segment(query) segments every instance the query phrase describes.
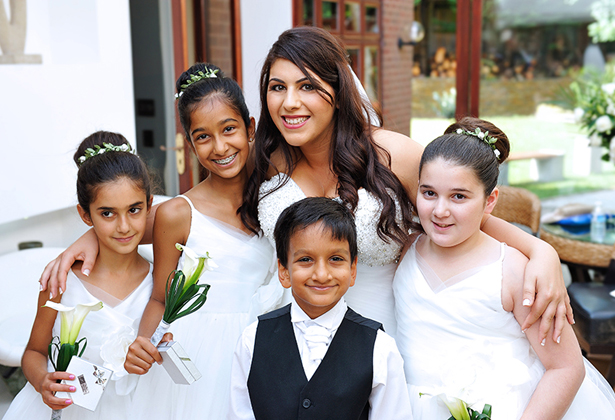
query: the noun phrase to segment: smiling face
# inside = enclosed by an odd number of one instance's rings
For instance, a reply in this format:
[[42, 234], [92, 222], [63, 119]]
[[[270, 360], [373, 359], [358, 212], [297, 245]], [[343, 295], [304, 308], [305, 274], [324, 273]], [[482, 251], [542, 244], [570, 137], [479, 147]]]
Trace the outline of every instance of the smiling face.
[[252, 117], [250, 126], [246, 127], [241, 115], [222, 99], [207, 98], [191, 112], [191, 123], [189, 132], [192, 146], [201, 165], [207, 169], [212, 176], [218, 176], [224, 178], [232, 178], [240, 174], [245, 174], [245, 167], [249, 154], [249, 144], [248, 139], [254, 135], [254, 121]]
[[417, 211], [422, 225], [426, 233], [435, 245], [448, 248], [471, 243], [479, 238], [481, 221], [484, 215], [491, 212], [497, 200], [497, 188], [489, 196], [485, 198], [484, 186], [479, 180], [473, 170], [467, 167], [452, 164], [439, 157], [423, 165], [420, 177], [417, 198]]
[[122, 254], [128, 254], [135, 251], [144, 234], [150, 205], [147, 201], [146, 194], [141, 188], [128, 178], [122, 177], [116, 180], [99, 185], [95, 193], [95, 198], [90, 204], [89, 214], [85, 212], [82, 207], [78, 205], [78, 210], [84, 222], [89, 226], [93, 226], [99, 242], [99, 248]]
[[[269, 113], [276, 126], [288, 144], [292, 146], [299, 147], [310, 144], [329, 144], [333, 132], [335, 105], [327, 101], [328, 97], [318, 91], [296, 65], [285, 59], [278, 59], [271, 65], [267, 95], [267, 105]], [[325, 90], [334, 98], [333, 88], [314, 73], [310, 72], [311, 76], [318, 81]]]
[[338, 240], [332, 237], [331, 232], [327, 229], [323, 229], [322, 222], [305, 227], [307, 228], [295, 232], [290, 239], [287, 268], [278, 263], [280, 281], [285, 288], [290, 288], [297, 303], [305, 313], [313, 319], [318, 317], [333, 308], [346, 292], [354, 283], [356, 276], [356, 257], [352, 261], [347, 240]]

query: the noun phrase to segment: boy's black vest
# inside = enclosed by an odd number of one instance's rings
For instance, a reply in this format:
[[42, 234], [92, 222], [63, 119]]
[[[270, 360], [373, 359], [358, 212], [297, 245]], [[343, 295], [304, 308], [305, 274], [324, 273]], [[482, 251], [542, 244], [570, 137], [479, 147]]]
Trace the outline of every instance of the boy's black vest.
[[373, 352], [377, 331], [382, 327], [380, 323], [360, 316], [349, 308], [328, 349], [326, 354], [311, 379], [307, 380], [302, 364], [291, 321], [290, 305], [260, 316], [256, 333], [253, 358], [248, 379], [248, 389], [254, 415], [257, 420], [289, 420], [293, 419], [338, 420], [368, 419], [369, 403], [373, 379]]

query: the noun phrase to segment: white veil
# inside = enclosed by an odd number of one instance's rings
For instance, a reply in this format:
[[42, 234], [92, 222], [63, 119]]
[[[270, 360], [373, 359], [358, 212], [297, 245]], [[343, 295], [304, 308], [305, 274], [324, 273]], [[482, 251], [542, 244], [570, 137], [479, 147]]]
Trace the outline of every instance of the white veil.
[[[369, 114], [369, 118], [372, 125], [375, 126], [380, 127], [381, 125], [376, 112], [372, 105], [370, 100], [361, 82], [357, 76], [354, 72], [351, 66], [349, 64], [349, 68], [352, 74], [354, 79], [355, 85], [360, 94], [361, 98], [367, 109], [367, 113]], [[364, 112], [365, 115], [365, 109]]]

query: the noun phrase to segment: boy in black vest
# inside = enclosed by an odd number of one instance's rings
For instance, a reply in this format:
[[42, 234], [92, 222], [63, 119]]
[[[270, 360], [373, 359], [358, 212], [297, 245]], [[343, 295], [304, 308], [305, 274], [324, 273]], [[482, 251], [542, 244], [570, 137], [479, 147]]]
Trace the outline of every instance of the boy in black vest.
[[343, 297], [349, 287], [353, 285], [356, 277], [357, 241], [353, 216], [345, 206], [329, 198], [311, 197], [293, 204], [280, 215], [274, 231], [280, 283], [291, 290], [293, 299], [290, 305], [261, 316], [258, 321], [246, 328], [238, 342], [233, 362], [230, 419], [285, 420], [300, 419], [335, 420], [381, 419], [385, 420], [412, 419], [401, 357], [393, 339], [382, 331], [380, 323], [362, 317], [347, 307]]

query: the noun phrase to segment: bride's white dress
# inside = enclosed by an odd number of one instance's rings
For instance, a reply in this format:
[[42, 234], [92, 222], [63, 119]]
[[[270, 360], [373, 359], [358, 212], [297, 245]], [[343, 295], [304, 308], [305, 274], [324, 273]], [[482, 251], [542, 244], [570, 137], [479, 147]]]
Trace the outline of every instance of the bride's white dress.
[[[230, 390], [230, 375], [233, 353], [239, 337], [245, 327], [255, 320], [257, 315], [273, 309], [272, 305], [264, 299], [261, 293], [262, 286], [269, 280], [273, 250], [267, 240], [261, 236], [248, 234], [230, 225], [200, 213], [186, 196], [180, 196], [191, 205], [191, 226], [186, 246], [199, 254], [209, 253], [218, 267], [203, 274], [199, 282], [211, 285], [206, 302], [199, 310], [172, 323], [169, 329], [203, 376], [190, 385], [175, 384], [162, 366], [154, 364], [148, 373], [142, 376], [134, 396], [134, 413], [131, 420], [195, 419], [222, 420], [227, 418]], [[183, 266], [183, 254], [178, 263], [178, 269]]]
[[[364, 189], [358, 189], [359, 201], [355, 213], [355, 219], [357, 230], [358, 252], [357, 278], [354, 286], [349, 289], [345, 296], [348, 305], [359, 314], [382, 323], [386, 332], [395, 338], [396, 328], [392, 283], [401, 249], [399, 245], [392, 241], [386, 243], [378, 237], [377, 226], [382, 206], [378, 199]], [[258, 209], [260, 224], [265, 236], [269, 239], [275, 248], [273, 233], [277, 220], [282, 211], [293, 203], [307, 197], [297, 184], [285, 174], [280, 173], [261, 185], [259, 193], [260, 200]], [[285, 180], [288, 180], [282, 187], [269, 194], [268, 193]]]
[[[66, 291], [62, 295], [61, 303], [66, 306], [74, 306], [78, 304], [85, 304], [102, 300], [104, 305], [101, 310], [89, 313], [82, 326], [79, 337], [87, 337], [87, 346], [82, 357], [90, 362], [104, 366], [115, 372], [108, 383], [95, 411], [91, 411], [75, 405], [69, 406], [62, 410], [62, 420], [74, 420], [131, 419], [132, 398], [139, 376], [130, 375], [122, 368], [128, 346], [134, 341], [142, 314], [151, 295], [153, 283], [151, 269], [148, 275], [132, 293], [123, 300], [119, 300], [96, 287], [80, 280], [71, 270], [68, 274]], [[14, 399], [3, 420], [47, 420], [51, 418], [52, 410], [43, 401], [41, 396], [29, 382]], [[53, 336], [60, 336], [61, 317], [57, 316], [52, 332]], [[49, 364], [48, 370], [53, 372], [53, 367]]]
[[[502, 266], [506, 247], [503, 243], [500, 258], [496, 261], [460, 274], [443, 283], [416, 250], [416, 241], [399, 264], [393, 285], [398, 323], [397, 344], [404, 360], [404, 367], [415, 420], [447, 419], [451, 414], [435, 397], [419, 396], [419, 393], [457, 395], [468, 402], [475, 402], [474, 409], [481, 410], [485, 402], [493, 406], [493, 420], [518, 419], [522, 414], [545, 370], [513, 315], [502, 308], [501, 297]], [[615, 419], [615, 394], [601, 374], [585, 359], [586, 377], [564, 420], [592, 419]]]

